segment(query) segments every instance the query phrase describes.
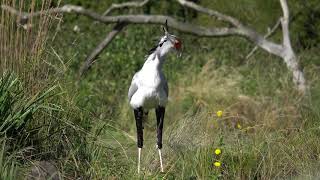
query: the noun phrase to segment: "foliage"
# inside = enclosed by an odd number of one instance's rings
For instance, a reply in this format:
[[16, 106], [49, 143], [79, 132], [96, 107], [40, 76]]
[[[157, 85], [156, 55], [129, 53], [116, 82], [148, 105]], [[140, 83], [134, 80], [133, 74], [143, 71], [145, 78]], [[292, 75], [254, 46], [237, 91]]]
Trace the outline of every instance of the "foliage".
[[18, 172], [17, 163], [14, 158], [15, 158], [14, 154], [8, 157], [6, 153], [6, 141], [2, 141], [1, 143], [0, 160], [0, 178], [2, 179], [11, 180], [15, 180], [17, 177]]
[[11, 73], [5, 73], [0, 80], [0, 123], [1, 121], [0, 132], [1, 136], [7, 135], [11, 137], [13, 136], [17, 136], [17, 132], [21, 132], [18, 135], [25, 130], [26, 123], [27, 123], [33, 118], [33, 114], [40, 108], [47, 108], [43, 104], [43, 102], [54, 89], [55, 87], [50, 88], [46, 91], [40, 94], [30, 98], [23, 94], [22, 87], [18, 79]]
[[300, 5], [302, 5], [298, 10], [299, 15], [296, 15], [296, 22], [294, 25], [294, 32], [297, 34], [295, 38], [295, 45], [301, 48], [302, 49], [309, 49], [315, 47], [319, 47], [318, 43], [320, 39], [320, 25], [319, 27], [320, 21], [320, 7], [319, 5], [316, 1], [312, 0], [310, 1], [304, 1], [306, 2]]

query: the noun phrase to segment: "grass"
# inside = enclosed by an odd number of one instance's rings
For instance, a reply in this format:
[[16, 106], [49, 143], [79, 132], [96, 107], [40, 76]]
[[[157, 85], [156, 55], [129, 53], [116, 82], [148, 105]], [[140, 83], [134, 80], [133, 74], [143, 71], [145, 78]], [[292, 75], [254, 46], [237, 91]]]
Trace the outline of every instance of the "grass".
[[0, 167], [0, 177], [1, 179], [12, 180], [16, 179], [18, 170], [18, 163], [15, 159], [15, 155], [17, 155], [13, 153], [13, 154], [8, 156], [6, 153], [6, 142], [5, 140], [1, 142], [1, 144], [0, 161], [1, 166]]
[[[159, 161], [155, 147], [156, 133], [156, 124], [154, 112], [149, 113], [148, 119], [145, 123], [145, 145], [142, 152], [142, 173], [138, 176], [136, 168], [137, 150], [135, 140], [135, 125], [132, 111], [128, 105], [126, 94], [132, 75], [142, 64], [146, 49], [154, 43], [150, 38], [162, 32], [158, 26], [145, 27], [135, 26], [129, 27], [115, 40], [83, 79], [79, 82], [76, 77], [80, 62], [106, 32], [106, 25], [96, 24], [92, 29], [92, 22], [83, 17], [65, 16], [62, 22], [59, 15], [47, 16], [32, 20], [33, 27], [28, 31], [17, 25], [14, 16], [1, 11], [3, 15], [0, 21], [0, 63], [0, 70], [2, 74], [0, 82], [0, 179], [22, 179], [30, 174], [31, 169], [42, 162], [51, 163], [57, 170], [58, 176], [62, 179], [242, 179], [318, 179], [320, 146], [319, 139], [320, 99], [318, 61], [318, 47], [307, 49], [299, 49], [299, 56], [310, 85], [310, 95], [303, 97], [294, 89], [290, 73], [279, 59], [260, 51], [247, 61], [243, 59], [253, 46], [242, 39], [235, 38], [219, 39], [204, 39], [178, 34], [183, 40], [185, 50], [182, 60], [170, 55], [166, 61], [165, 72], [169, 80], [170, 96], [165, 118], [163, 155], [165, 168], [165, 173], [159, 172]], [[263, 13], [262, 20], [255, 19], [251, 21], [252, 14], [257, 14], [264, 6], [258, 1], [249, 5], [251, 9], [239, 17], [258, 26], [261, 31], [265, 29], [263, 25], [272, 21], [276, 13], [269, 17], [268, 11], [276, 5], [270, 1]], [[228, 5], [219, 1], [205, 1], [204, 5], [218, 7], [231, 14], [248, 8], [241, 1]], [[40, 8], [49, 9], [50, 2], [42, 3], [34, 0], [29, 4], [20, 0], [16, 7], [28, 9]], [[167, 2], [156, 4], [162, 13], [166, 11]], [[207, 18], [200, 16], [191, 20], [206, 24]], [[75, 25], [80, 26], [80, 32], [74, 34], [72, 30]], [[221, 149], [221, 154], [217, 155], [213, 152], [217, 148]], [[213, 164], [218, 161], [222, 164], [219, 168]], [[217, 116], [216, 112], [222, 110], [222, 117]], [[3, 1], [9, 5], [13, 5], [11, 1]], [[168, 12], [178, 16], [177, 12]], [[150, 9], [154, 14], [157, 9]], [[300, 27], [298, 23], [292, 27]]]

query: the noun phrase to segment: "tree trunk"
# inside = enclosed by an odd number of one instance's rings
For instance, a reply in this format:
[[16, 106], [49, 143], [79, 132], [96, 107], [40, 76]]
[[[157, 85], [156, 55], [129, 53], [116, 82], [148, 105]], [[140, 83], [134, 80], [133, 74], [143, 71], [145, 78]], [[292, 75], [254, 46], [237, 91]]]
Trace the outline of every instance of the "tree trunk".
[[292, 72], [293, 76], [293, 81], [296, 87], [301, 93], [305, 94], [307, 90], [307, 87], [303, 71], [300, 68], [298, 63], [298, 59], [297, 57], [292, 50], [288, 49], [284, 54], [283, 59], [284, 60], [286, 64], [288, 69]]

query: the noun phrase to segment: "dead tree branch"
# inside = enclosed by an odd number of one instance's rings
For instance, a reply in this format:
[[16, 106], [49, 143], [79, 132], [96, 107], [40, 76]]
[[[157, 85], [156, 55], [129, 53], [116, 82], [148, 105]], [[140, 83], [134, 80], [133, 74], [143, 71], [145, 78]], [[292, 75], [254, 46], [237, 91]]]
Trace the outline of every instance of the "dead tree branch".
[[240, 21], [235, 18], [216, 11], [206, 8], [203, 7], [192, 2], [183, 0], [177, 0], [181, 5], [186, 7], [215, 17], [219, 20], [226, 22], [234, 26], [233, 28], [237, 29], [238, 34], [235, 34], [246, 38], [254, 43], [261, 48], [272, 54], [279, 56], [282, 52], [281, 51], [281, 45], [279, 45], [268, 40], [254, 30], [247, 26], [243, 25]]
[[[266, 38], [266, 39], [272, 36], [280, 26], [281, 24], [281, 18], [278, 19], [278, 20], [270, 30], [268, 27], [268, 31], [265, 35], [264, 38]], [[248, 53], [248, 54], [245, 59], [249, 59], [258, 49], [260, 47], [256, 46]], [[289, 23], [301, 13], [301, 11], [296, 12], [292, 17], [291, 15], [290, 19]]]
[[102, 14], [105, 16], [109, 15], [113, 10], [126, 8], [130, 8], [132, 7], [137, 8], [142, 7], [147, 4], [150, 0], [143, 0], [145, 1], [137, 2], [127, 2], [119, 4], [113, 4]]
[[[264, 35], [265, 40], [266, 39], [273, 35], [275, 32], [279, 27], [281, 23], [280, 18], [276, 23], [272, 28], [273, 29], [269, 29], [267, 33], [267, 34]], [[248, 54], [246, 57], [246, 59], [249, 59], [255, 52], [256, 51], [257, 51], [259, 47], [257, 46], [255, 46]]]
[[91, 66], [94, 62], [94, 61], [100, 54], [103, 50], [104, 49], [108, 46], [113, 39], [126, 25], [126, 23], [117, 23], [111, 32], [109, 32], [103, 41], [93, 50], [89, 56], [87, 56], [86, 61], [85, 61], [80, 69], [79, 73], [79, 77], [81, 77]]
[[[89, 69], [94, 62], [95, 60], [102, 52], [111, 42], [114, 38], [127, 24], [125, 23], [118, 23], [113, 29], [112, 31], [108, 33], [104, 40], [91, 52], [89, 56], [87, 56], [86, 60], [83, 64], [79, 71], [79, 78]], [[102, 14], [105, 16], [109, 15], [113, 10], [125, 8], [132, 8], [130, 7], [137, 8], [142, 7], [147, 4], [150, 0], [145, 0], [141, 2], [127, 2], [119, 4], [113, 4]]]
[[[86, 60], [83, 64], [79, 71], [79, 78], [89, 69], [94, 62], [95, 60], [102, 52], [111, 42], [114, 38], [127, 24], [128, 23], [118, 23], [113, 29], [112, 31], [108, 33], [104, 40], [91, 52], [89, 56], [87, 56]], [[111, 12], [117, 9], [128, 8], [137, 8], [142, 7], [147, 4], [150, 0], [145, 0], [141, 2], [127, 2], [119, 4], [113, 4], [102, 14], [105, 16], [109, 15]]]
[[[275, 55], [282, 53], [278, 51], [280, 46], [263, 38], [263, 37], [256, 32], [248, 28], [244, 27], [234, 27], [228, 28], [224, 27], [220, 28], [209, 28], [195, 25], [178, 21], [170, 16], [158, 15], [131, 15], [109, 16], [103, 16], [93, 11], [85, 9], [83, 7], [71, 5], [65, 5], [59, 8], [54, 8], [46, 11], [42, 11], [31, 14], [27, 13], [23, 13], [24, 18], [28, 18], [53, 13], [74, 13], [86, 16], [94, 20], [99, 21], [106, 24], [113, 23], [124, 22], [130, 24], [162, 24], [168, 19], [168, 26], [179, 31], [203, 37], [211, 37], [230, 36], [235, 35], [247, 38], [248, 39], [262, 48]], [[7, 8], [6, 6], [2, 6], [2, 8]], [[17, 15], [21, 15], [19, 12]]]
[[[23, 16], [27, 19], [38, 16], [43, 15], [54, 13], [73, 13], [86, 16], [92, 19], [106, 24], [115, 23], [121, 22], [131, 24], [163, 24], [168, 19], [168, 26], [182, 32], [204, 37], [228, 36], [235, 35], [241, 35], [237, 28], [207, 28], [202, 26], [198, 26], [187, 23], [181, 22], [169, 16], [159, 15], [130, 15], [108, 16], [103, 16], [93, 11], [85, 9], [80, 6], [69, 5], [65, 5], [59, 8], [55, 8], [45, 11], [41, 11], [30, 14], [31, 13], [20, 13], [16, 11], [9, 11], [19, 16]], [[6, 6], [2, 5], [2, 9], [11, 9], [11, 7]]]

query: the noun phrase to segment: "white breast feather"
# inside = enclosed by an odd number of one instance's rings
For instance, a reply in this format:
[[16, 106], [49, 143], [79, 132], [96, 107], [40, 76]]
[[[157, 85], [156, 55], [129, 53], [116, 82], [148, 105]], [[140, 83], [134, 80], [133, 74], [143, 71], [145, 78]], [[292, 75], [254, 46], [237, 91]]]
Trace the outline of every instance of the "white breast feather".
[[167, 98], [168, 98], [165, 92], [163, 87], [161, 85], [165, 83], [166, 82], [161, 82], [166, 80], [161, 78], [161, 71], [158, 71], [153, 68], [145, 68], [147, 69], [142, 69], [137, 75], [135, 79], [138, 89], [132, 97], [130, 103], [133, 109], [134, 108], [142, 107], [145, 109], [150, 109], [155, 108], [160, 105], [161, 106], [166, 106], [167, 102]]

